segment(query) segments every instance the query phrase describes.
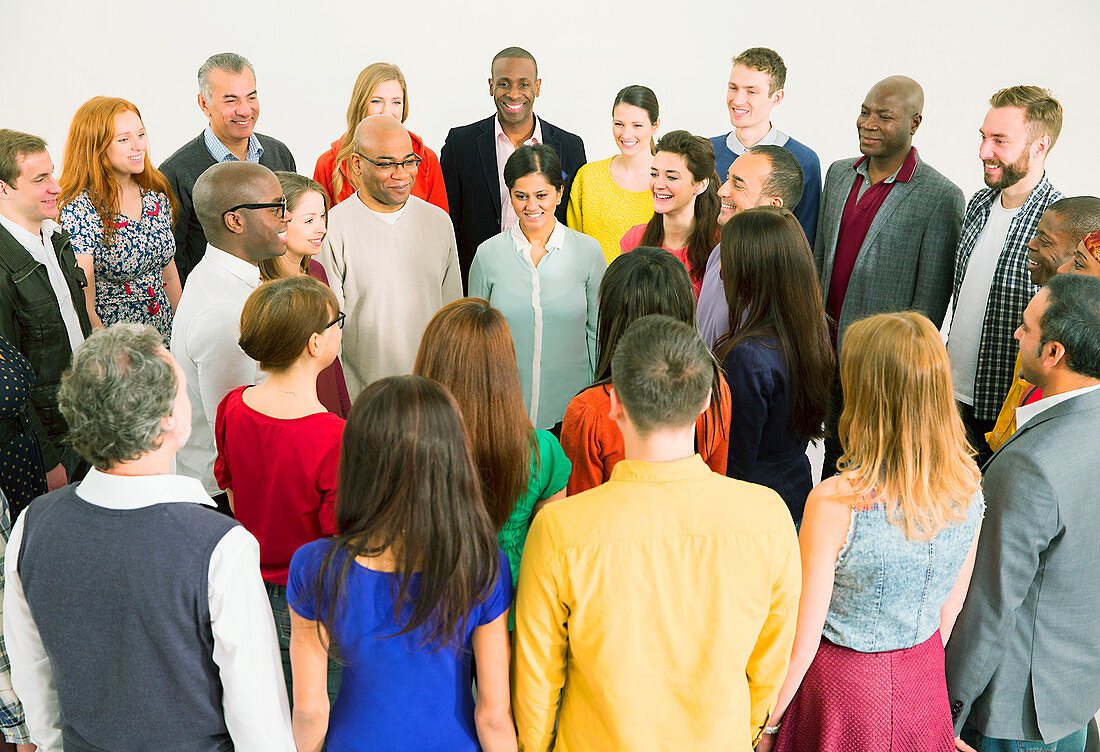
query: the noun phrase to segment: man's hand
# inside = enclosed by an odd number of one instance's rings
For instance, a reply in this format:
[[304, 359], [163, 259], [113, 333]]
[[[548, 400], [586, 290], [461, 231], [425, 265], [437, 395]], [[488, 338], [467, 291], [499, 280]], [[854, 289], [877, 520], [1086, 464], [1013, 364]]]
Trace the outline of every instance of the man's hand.
[[23, 744], [16, 744], [15, 746], [16, 752], [36, 752], [37, 748], [36, 744], [30, 743]]
[[58, 465], [46, 473], [46, 478], [48, 491], [53, 491], [64, 487], [68, 482], [67, 474], [63, 464], [59, 463]]
[[959, 737], [955, 737], [955, 747], [958, 752], [978, 752], [976, 750], [965, 742]]

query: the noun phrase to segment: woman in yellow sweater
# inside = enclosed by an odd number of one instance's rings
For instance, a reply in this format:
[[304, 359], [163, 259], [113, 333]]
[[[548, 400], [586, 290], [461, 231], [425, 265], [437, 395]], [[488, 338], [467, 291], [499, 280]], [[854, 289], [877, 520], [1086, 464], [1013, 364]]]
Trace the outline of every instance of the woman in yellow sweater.
[[600, 244], [608, 264], [620, 254], [619, 242], [627, 230], [635, 225], [647, 222], [654, 212], [649, 188], [650, 170], [653, 159], [654, 136], [659, 124], [659, 107], [655, 93], [646, 86], [632, 85], [621, 90], [615, 97], [612, 113], [612, 131], [620, 154], [607, 159], [586, 164], [577, 173], [571, 191], [567, 214], [567, 225], [572, 229], [595, 238]]

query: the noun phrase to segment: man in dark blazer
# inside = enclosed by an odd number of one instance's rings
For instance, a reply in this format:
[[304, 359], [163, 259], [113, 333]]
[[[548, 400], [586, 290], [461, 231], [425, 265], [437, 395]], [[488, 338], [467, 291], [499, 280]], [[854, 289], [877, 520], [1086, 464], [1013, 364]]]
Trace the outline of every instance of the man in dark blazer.
[[533, 143], [543, 143], [555, 149], [561, 161], [564, 181], [564, 192], [555, 214], [558, 221], [564, 223], [572, 183], [577, 171], [586, 161], [583, 143], [579, 137], [534, 116], [533, 105], [541, 86], [534, 57], [522, 48], [510, 47], [497, 54], [492, 61], [489, 88], [496, 106], [496, 115], [468, 125], [451, 129], [441, 150], [440, 159], [452, 221], [455, 231], [464, 290], [467, 289], [469, 269], [477, 248], [482, 242], [515, 224], [516, 219], [504, 186], [503, 171], [507, 157], [520, 146]]
[[1085, 748], [1086, 726], [1100, 708], [1100, 550], [1100, 516], [1097, 512], [1100, 464], [1097, 460], [1097, 438], [1100, 434], [1100, 279], [1063, 273], [1051, 279], [1029, 302], [1017, 332], [1022, 376], [1043, 389], [1043, 399], [1016, 410], [1020, 426], [984, 467], [983, 489], [987, 505], [968, 594], [946, 648], [946, 679], [956, 734], [961, 736], [960, 749], [1017, 749], [1016, 742], [1036, 742], [1023, 748], [1079, 752]]
[[[872, 87], [862, 105], [856, 123], [862, 157], [839, 160], [830, 166], [825, 179], [813, 255], [827, 311], [835, 327], [835, 341], [839, 353], [845, 329], [854, 321], [876, 313], [917, 310], [941, 326], [951, 293], [954, 258], [964, 212], [964, 197], [959, 187], [921, 160], [911, 141], [922, 120], [923, 92], [918, 83], [904, 76], [891, 76]], [[841, 451], [835, 432], [842, 404], [838, 377], [834, 384], [834, 406], [825, 447], [825, 473], [831, 475]]]
[[184, 145], [160, 165], [160, 170], [166, 177], [179, 202], [181, 215], [175, 220], [176, 264], [182, 284], [205, 253], [207, 241], [194, 209], [192, 194], [195, 181], [207, 168], [216, 163], [230, 161], [258, 162], [272, 170], [296, 171], [295, 162], [289, 149], [281, 142], [271, 137], [253, 132], [260, 112], [255, 75], [250, 62], [242, 56], [227, 52], [216, 54], [207, 59], [198, 71], [198, 105], [209, 120], [209, 126], [195, 139]]

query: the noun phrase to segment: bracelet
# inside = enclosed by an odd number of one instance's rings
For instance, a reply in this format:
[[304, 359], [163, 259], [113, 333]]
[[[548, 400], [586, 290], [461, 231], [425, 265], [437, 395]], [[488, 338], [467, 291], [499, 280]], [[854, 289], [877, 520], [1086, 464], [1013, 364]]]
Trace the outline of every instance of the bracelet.
[[777, 724], [774, 726], [765, 726], [762, 732], [763, 735], [770, 735], [774, 736], [778, 733], [781, 724]]

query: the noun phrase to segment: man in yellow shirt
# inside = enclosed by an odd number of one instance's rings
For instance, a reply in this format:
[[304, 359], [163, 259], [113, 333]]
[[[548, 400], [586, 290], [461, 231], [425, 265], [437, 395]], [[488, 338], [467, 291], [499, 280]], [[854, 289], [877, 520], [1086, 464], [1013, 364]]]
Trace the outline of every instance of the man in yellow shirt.
[[620, 341], [612, 360], [611, 415], [623, 432], [625, 455], [606, 484], [548, 506], [537, 515], [526, 542], [518, 583], [513, 703], [521, 751], [722, 750], [749, 752], [765, 726], [786, 669], [794, 634], [801, 577], [794, 525], [785, 505], [773, 490], [714, 474], [693, 451], [693, 424], [707, 406], [714, 365], [705, 345], [693, 327], [656, 314], [636, 321]]

